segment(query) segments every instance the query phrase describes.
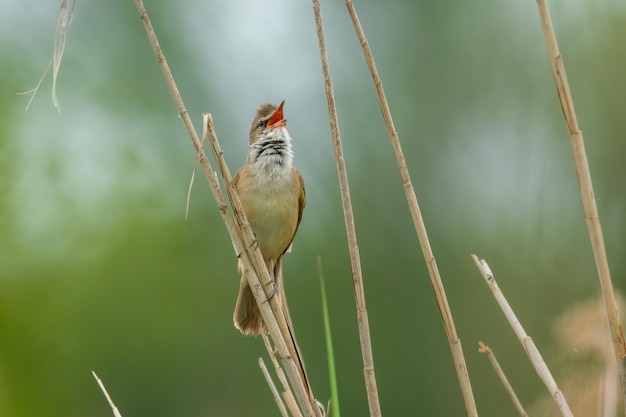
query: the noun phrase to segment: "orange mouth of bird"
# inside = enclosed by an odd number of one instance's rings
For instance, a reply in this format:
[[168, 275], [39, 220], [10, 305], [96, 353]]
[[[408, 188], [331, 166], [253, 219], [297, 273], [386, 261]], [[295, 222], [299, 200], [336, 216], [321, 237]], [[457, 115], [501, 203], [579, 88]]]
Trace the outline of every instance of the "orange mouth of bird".
[[267, 128], [271, 128], [274, 129], [287, 126], [286, 125], [286, 121], [288, 121], [283, 117], [283, 113], [284, 99], [279, 106], [275, 111], [270, 118], [267, 123]]

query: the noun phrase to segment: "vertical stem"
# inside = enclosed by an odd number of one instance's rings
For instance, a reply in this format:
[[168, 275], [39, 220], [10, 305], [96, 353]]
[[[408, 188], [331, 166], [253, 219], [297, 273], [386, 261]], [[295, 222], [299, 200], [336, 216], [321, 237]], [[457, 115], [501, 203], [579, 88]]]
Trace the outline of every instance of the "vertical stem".
[[382, 83], [377, 71], [373, 57], [363, 30], [351, 0], [345, 0], [346, 5], [354, 26], [376, 89], [383, 117], [386, 124], [401, 176], [404, 189], [415, 228], [429, 273], [450, 346], [468, 417], [474, 417], [478, 415], [470, 381], [464, 357], [461, 342], [457, 335], [452, 316], [443, 285], [432, 250], [413, 186], [410, 177], [399, 139], [391, 114]]
[[370, 417], [381, 417], [381, 412], [377, 388], [368, 317], [366, 306], [359, 252], [358, 248], [348, 180], [338, 123], [334, 94], [325, 43], [319, 0], [313, 0], [313, 6], [323, 73], [329, 114], [331, 132], [335, 153], [347, 236], [352, 270], [352, 275], [357, 307], [358, 326], [364, 369], [364, 375], [370, 414]]
[[[579, 128], [572, 98], [562, 58], [559, 49], [546, 0], [537, 0], [542, 28], [555, 78], [559, 98], [570, 137], [578, 183], [584, 210], [586, 222], [590, 239], [606, 310], [617, 362], [621, 366], [626, 357], [626, 344], [614, 294], [599, 216], [595, 200], [592, 182], [582, 133]], [[622, 394], [625, 405], [626, 403], [626, 377], [622, 372], [621, 376]]]

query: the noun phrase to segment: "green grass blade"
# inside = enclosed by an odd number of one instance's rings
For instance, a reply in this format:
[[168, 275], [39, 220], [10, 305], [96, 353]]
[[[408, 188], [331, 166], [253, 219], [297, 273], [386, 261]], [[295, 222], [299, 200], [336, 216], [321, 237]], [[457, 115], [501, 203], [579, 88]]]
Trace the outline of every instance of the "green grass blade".
[[321, 289], [323, 315], [328, 361], [329, 373], [329, 380], [331, 395], [330, 412], [332, 417], [340, 417], [339, 399], [338, 394], [336, 373], [333, 348], [328, 307], [321, 259], [318, 255], [317, 260]]

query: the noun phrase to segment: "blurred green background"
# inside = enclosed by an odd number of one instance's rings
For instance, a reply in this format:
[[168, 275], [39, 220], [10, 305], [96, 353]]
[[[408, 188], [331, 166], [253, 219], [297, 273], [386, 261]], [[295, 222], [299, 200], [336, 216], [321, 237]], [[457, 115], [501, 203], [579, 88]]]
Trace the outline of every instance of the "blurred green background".
[[[79, 2], [69, 34], [57, 86], [62, 111], [58, 114], [50, 99], [51, 83], [47, 78], [29, 113], [24, 110], [29, 97], [15, 94], [34, 87], [52, 53], [58, 1], [3, 0], [0, 11], [0, 417], [108, 416], [112, 414], [89, 371], [97, 371], [124, 416], [274, 416], [279, 414], [256, 363], [265, 352], [261, 339], [243, 338], [231, 324], [239, 278], [232, 246], [205, 181], [198, 175], [192, 192], [189, 218], [185, 221], [185, 200], [194, 160], [194, 151], [170, 97], [132, 1]], [[597, 296], [599, 288], [576, 182], [569, 141], [558, 100], [534, 1], [362, 1], [355, 4], [377, 61], [467, 359], [479, 412], [483, 416], [514, 415], [515, 411], [476, 343], [482, 339], [495, 351], [524, 404], [535, 402], [546, 393], [469, 256], [473, 252], [487, 259], [510, 302], [558, 377], [563, 349], [554, 347], [553, 320], [575, 303]], [[329, 396], [316, 256], [321, 256], [325, 270], [343, 415], [365, 416], [367, 411], [350, 268], [311, 5], [305, 1], [185, 1], [148, 1], [146, 5], [189, 112], [198, 127], [202, 111], [212, 113], [231, 171], [244, 164], [250, 120], [259, 103], [284, 101], [298, 166], [306, 180], [308, 201], [294, 250], [284, 263], [291, 310], [316, 396], [324, 403]], [[355, 214], [383, 416], [462, 416], [465, 412], [449, 349], [371, 81], [343, 2], [321, 2]], [[626, 119], [624, 114], [626, 91], [626, 6], [619, 0], [551, 2], [552, 13], [586, 144], [615, 287], [625, 289]]]

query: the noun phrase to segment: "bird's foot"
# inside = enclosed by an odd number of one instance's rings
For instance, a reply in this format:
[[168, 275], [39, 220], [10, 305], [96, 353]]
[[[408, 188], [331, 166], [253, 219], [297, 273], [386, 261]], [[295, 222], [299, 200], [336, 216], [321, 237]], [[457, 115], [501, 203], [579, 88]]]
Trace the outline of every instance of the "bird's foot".
[[265, 302], [268, 302], [276, 295], [277, 291], [277, 287], [274, 282], [271, 282], [266, 285], [273, 285], [271, 293], [267, 296], [267, 298]]

